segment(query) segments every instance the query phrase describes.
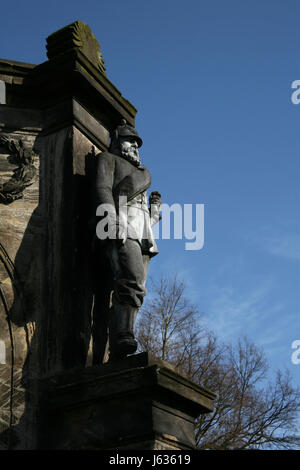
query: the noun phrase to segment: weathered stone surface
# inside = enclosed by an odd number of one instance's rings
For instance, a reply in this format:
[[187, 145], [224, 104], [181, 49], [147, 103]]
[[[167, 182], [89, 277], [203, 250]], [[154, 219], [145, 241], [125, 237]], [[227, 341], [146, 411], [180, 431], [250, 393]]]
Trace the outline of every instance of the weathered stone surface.
[[[29, 185], [25, 187], [21, 195], [21, 198], [6, 204], [0, 203], [0, 286], [2, 294], [0, 305], [0, 339], [5, 341], [7, 352], [6, 356], [10, 358], [11, 339], [8, 334], [8, 329], [12, 328], [17, 339], [14, 345], [14, 359], [17, 364], [23, 364], [26, 357], [27, 344], [26, 339], [26, 333], [23, 327], [18, 327], [19, 319], [23, 317], [22, 310], [24, 306], [21, 305], [22, 300], [19, 295], [18, 288], [23, 283], [27, 282], [29, 277], [32, 260], [30, 255], [34, 246], [34, 235], [39, 231], [37, 226], [26, 238], [27, 247], [25, 256], [23, 256], [21, 262], [18, 255], [22, 243], [26, 243], [24, 236], [33, 213], [38, 205], [39, 189], [39, 180], [38, 176], [39, 166], [39, 157], [35, 154], [33, 163], [36, 171]], [[14, 170], [19, 167], [19, 163], [14, 160], [11, 154], [7, 154], [8, 149], [2, 145], [2, 152], [0, 155], [0, 180], [2, 187], [11, 180]], [[35, 136], [26, 135], [19, 133], [11, 133], [9, 138], [17, 143], [20, 139], [29, 150], [34, 146]], [[14, 319], [8, 319], [4, 306], [4, 302]], [[37, 291], [32, 279], [32, 291]], [[18, 275], [18, 287], [14, 281]], [[7, 325], [10, 320], [12, 325]]]
[[37, 66], [18, 63], [17, 69], [13, 62], [0, 60], [0, 79], [6, 82], [6, 92], [7, 104], [16, 107], [43, 110], [72, 97], [77, 99], [94, 117], [111, 130], [124, 118], [133, 125], [137, 110], [108, 79], [87, 57], [80, 48], [73, 48]]
[[17, 436], [9, 433], [7, 431], [11, 425], [15, 425], [20, 422], [20, 420], [24, 412], [25, 402], [25, 393], [24, 388], [21, 383], [22, 375], [22, 367], [15, 367], [12, 375], [10, 366], [0, 364], [0, 395], [1, 399], [0, 414], [0, 434], [6, 431], [6, 437], [0, 440], [0, 450], [4, 450], [10, 447], [10, 440], [18, 440]]
[[203, 388], [196, 385], [165, 362], [153, 359], [145, 352], [118, 362], [52, 377], [43, 383], [43, 395], [42, 405], [44, 412], [44, 422], [41, 422], [39, 448], [66, 449], [190, 449], [195, 447], [194, 434], [194, 419], [200, 414], [212, 411], [214, 394]]
[[93, 65], [103, 73], [105, 73], [104, 61], [102, 57], [102, 53], [100, 51], [100, 46], [89, 26], [81, 21], [77, 21], [53, 33], [47, 39], [47, 55], [50, 60], [62, 54], [64, 54], [71, 49], [75, 48], [79, 48], [86, 57], [91, 61]]
[[16, 61], [4, 59], [0, 59], [0, 80], [2, 80], [6, 83], [12, 85], [18, 85], [22, 84], [25, 77], [34, 69], [35, 65], [27, 63]]
[[[22, 434], [26, 435], [21, 420], [26, 404], [25, 396], [27, 392], [23, 382], [31, 372], [25, 363], [34, 347], [32, 343], [35, 329], [35, 316], [40, 306], [39, 272], [36, 268], [38, 260], [37, 249], [41, 243], [39, 218], [34, 217], [39, 201], [39, 176], [40, 156], [34, 152], [32, 161], [35, 171], [31, 172], [32, 178], [28, 179], [21, 192], [17, 193], [20, 197], [10, 202], [9, 198], [0, 202], [0, 340], [5, 346], [5, 361], [0, 366], [0, 446], [7, 448], [11, 446], [16, 446], [21, 442], [20, 433], [22, 427]], [[26, 151], [31, 152], [35, 145], [37, 129], [30, 131], [11, 126], [9, 131], [5, 126], [5, 133], [0, 134], [1, 139], [0, 154], [0, 182], [2, 194], [7, 195], [3, 189], [7, 188], [6, 183], [12, 181], [12, 175], [22, 167], [19, 161], [11, 151], [11, 147], [6, 145], [7, 141], [17, 143], [22, 142]], [[9, 113], [11, 119], [16, 122], [21, 117], [16, 109]], [[4, 112], [1, 106], [1, 119], [5, 116]], [[3, 119], [2, 123], [7, 126], [8, 122]], [[23, 122], [24, 128], [27, 123], [24, 118]], [[18, 432], [12, 430], [16, 425]], [[23, 175], [26, 179], [26, 167]]]
[[[31, 136], [36, 136], [42, 129], [42, 121], [43, 117], [41, 111], [33, 109], [25, 108], [21, 109], [21, 108], [12, 107], [8, 105], [0, 105], [0, 129], [3, 134], [6, 135], [8, 134], [11, 138], [22, 138], [24, 141], [24, 143], [30, 145], [32, 142], [33, 137]], [[1, 65], [1, 59], [0, 61], [0, 67]]]

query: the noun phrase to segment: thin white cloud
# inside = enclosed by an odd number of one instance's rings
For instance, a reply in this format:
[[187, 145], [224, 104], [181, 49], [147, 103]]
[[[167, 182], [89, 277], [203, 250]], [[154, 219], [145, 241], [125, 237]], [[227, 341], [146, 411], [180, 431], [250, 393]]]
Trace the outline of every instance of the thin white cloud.
[[300, 261], [300, 230], [298, 230], [298, 224], [290, 222], [277, 227], [275, 232], [274, 227], [268, 226], [260, 227], [255, 233], [247, 234], [247, 239], [250, 244], [255, 245], [261, 249], [274, 256], [280, 257], [289, 260]]
[[217, 289], [215, 286], [214, 290], [213, 299], [211, 303], [207, 318], [208, 325], [224, 340], [230, 340], [237, 337], [241, 334], [246, 334], [257, 329], [261, 324], [262, 320], [270, 314], [266, 304], [266, 297], [270, 291], [272, 282], [268, 280], [245, 295], [241, 294], [241, 292], [236, 290], [231, 286], [228, 286]]
[[300, 261], [300, 234], [288, 234], [281, 237], [276, 237], [263, 240], [264, 245], [266, 249], [270, 254], [292, 260]]
[[240, 289], [227, 286], [219, 289], [214, 284], [214, 299], [211, 303], [208, 315], [204, 315], [208, 328], [212, 329], [218, 336], [221, 341], [228, 342], [234, 342], [243, 335], [247, 336], [259, 346], [263, 347], [266, 354], [271, 363], [279, 367], [290, 366], [290, 358], [291, 354], [290, 343], [291, 336], [295, 331], [295, 337], [299, 336], [297, 328], [299, 324], [299, 314], [295, 311], [289, 311], [287, 304], [284, 301], [280, 302], [273, 300], [273, 293], [277, 286], [270, 280], [260, 281], [260, 285], [246, 293], [242, 293]]

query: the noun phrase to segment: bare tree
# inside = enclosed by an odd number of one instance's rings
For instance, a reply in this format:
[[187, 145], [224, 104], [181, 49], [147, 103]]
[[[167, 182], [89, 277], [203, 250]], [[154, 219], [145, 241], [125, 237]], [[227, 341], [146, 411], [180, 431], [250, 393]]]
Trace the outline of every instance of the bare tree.
[[198, 312], [196, 307], [189, 302], [184, 295], [185, 288], [184, 283], [175, 279], [171, 281], [163, 278], [158, 284], [152, 283], [153, 289], [146, 304], [143, 306], [142, 313], [139, 318], [138, 327], [138, 336], [139, 342], [143, 350], [147, 350], [160, 359], [175, 363], [178, 366], [183, 362], [188, 352], [186, 349], [190, 345], [183, 346], [184, 338], [188, 331], [191, 331], [196, 316]]
[[264, 352], [245, 338], [240, 339], [235, 346], [228, 344], [220, 344], [215, 335], [203, 326], [198, 309], [187, 298], [185, 284], [176, 277], [167, 279], [163, 278], [157, 283], [152, 282], [148, 298], [141, 310], [136, 330], [141, 350], [147, 350], [154, 356], [169, 362], [188, 375], [197, 383], [214, 391], [217, 395], [214, 411], [210, 414], [202, 415], [196, 423], [196, 442], [199, 449], [218, 449], [299, 448], [299, 437], [296, 425], [300, 409], [300, 390], [293, 387], [290, 374], [279, 371], [271, 382], [267, 382], [268, 365]]

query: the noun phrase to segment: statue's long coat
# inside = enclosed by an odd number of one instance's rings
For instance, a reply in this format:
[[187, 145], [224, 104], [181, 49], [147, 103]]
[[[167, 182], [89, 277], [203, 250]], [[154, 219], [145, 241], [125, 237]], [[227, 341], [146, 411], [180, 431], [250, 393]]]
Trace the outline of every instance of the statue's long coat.
[[[147, 240], [141, 240], [141, 234], [136, 237], [141, 246], [143, 258], [148, 259], [158, 253], [150, 224], [150, 215], [147, 206], [147, 200], [143, 211], [138, 201], [140, 195], [145, 201], [146, 191], [151, 185], [151, 177], [149, 171], [143, 166], [137, 167], [122, 157], [108, 152], [104, 152], [95, 156], [91, 182], [93, 197], [93, 213], [96, 214], [97, 207], [101, 204], [109, 204], [113, 208], [112, 221], [119, 223], [119, 196], [126, 196], [128, 203], [128, 220], [134, 221], [133, 226], [137, 227], [144, 223], [143, 233], [147, 233]], [[105, 355], [107, 340], [107, 329], [109, 321], [111, 292], [114, 288], [112, 281], [112, 273], [106, 256], [110, 251], [105, 239], [102, 243], [95, 236], [96, 243], [93, 258], [95, 266], [95, 292], [93, 326], [93, 363], [101, 363]]]

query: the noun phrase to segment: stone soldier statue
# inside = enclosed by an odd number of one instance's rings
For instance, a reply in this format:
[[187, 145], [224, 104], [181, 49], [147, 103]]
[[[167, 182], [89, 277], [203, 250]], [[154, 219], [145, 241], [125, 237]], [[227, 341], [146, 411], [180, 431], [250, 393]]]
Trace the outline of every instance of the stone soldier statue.
[[[98, 216], [96, 243], [100, 249], [102, 259], [102, 287], [113, 291], [111, 298], [106, 295], [106, 302], [110, 301], [110, 307], [107, 311], [107, 326], [103, 305], [105, 295], [101, 297], [102, 306], [98, 304], [98, 309], [101, 320], [94, 319], [94, 335], [99, 337], [102, 342], [106, 340], [104, 329], [108, 326], [109, 332], [109, 360], [122, 358], [135, 352], [137, 348], [133, 330], [137, 313], [142, 304], [146, 292], [145, 285], [148, 269], [149, 259], [159, 253], [153, 236], [152, 227], [160, 218], [161, 196], [157, 191], [151, 193], [149, 200], [150, 208], [148, 208], [147, 191], [151, 183], [150, 174], [146, 167], [141, 165], [138, 149], [143, 143], [135, 128], [129, 126], [124, 119], [121, 125], [117, 127], [112, 136], [109, 152], [103, 152], [96, 156], [95, 178], [93, 188], [96, 212]], [[103, 352], [103, 343], [99, 347]], [[94, 363], [101, 361], [94, 358]], [[101, 332], [95, 330], [101, 328]]]

